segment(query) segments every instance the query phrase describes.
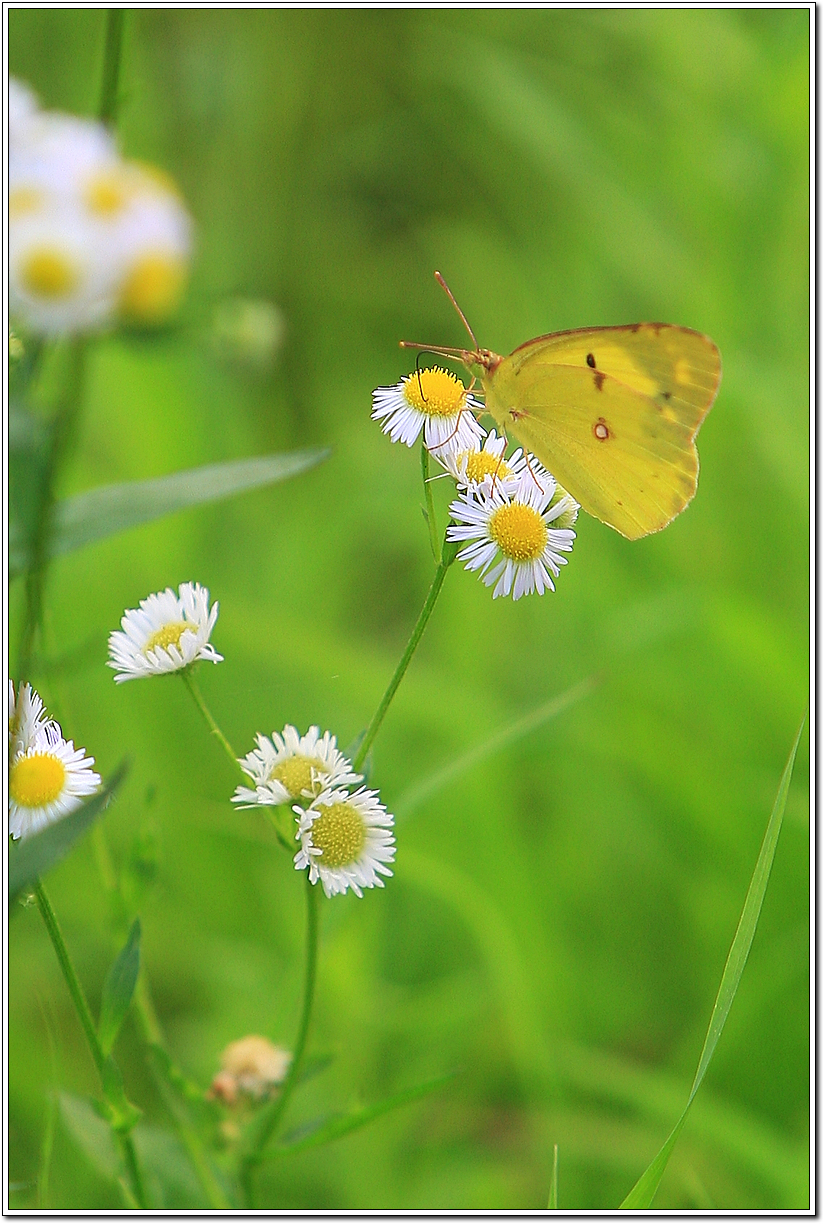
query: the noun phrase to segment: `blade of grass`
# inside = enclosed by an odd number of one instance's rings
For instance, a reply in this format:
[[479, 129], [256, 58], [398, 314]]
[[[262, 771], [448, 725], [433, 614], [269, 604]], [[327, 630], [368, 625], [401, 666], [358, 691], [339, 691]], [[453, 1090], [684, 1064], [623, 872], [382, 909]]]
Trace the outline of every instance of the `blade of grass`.
[[558, 1145], [555, 1143], [553, 1151], [553, 1163], [547, 1210], [558, 1210], [558, 1175], [559, 1153]]
[[476, 745], [447, 764], [401, 795], [394, 807], [395, 815], [405, 817], [435, 793], [454, 779], [473, 767], [487, 756], [533, 731], [594, 691], [597, 681], [595, 677], [588, 677], [561, 694], [552, 698], [527, 714], [500, 729], [482, 743]]
[[797, 733], [785, 767], [722, 977], [696, 1073], [685, 1108], [664, 1144], [619, 1207], [624, 1210], [645, 1210], [650, 1208], [673, 1149], [683, 1128], [692, 1103], [712, 1058], [735, 996], [751, 948], [770, 874], [782, 821], [798, 746], [806, 719], [806, 714]]
[[[186, 508], [217, 501], [294, 476], [321, 462], [330, 452], [326, 449], [315, 449], [209, 465], [150, 480], [129, 482], [97, 488], [54, 504], [48, 544], [49, 556], [56, 556], [76, 550], [87, 544]], [[16, 524], [9, 524], [9, 578], [19, 575], [29, 563], [29, 551], [23, 533]]]
[[272, 1150], [264, 1157], [267, 1161], [276, 1159], [328, 1143], [361, 1128], [387, 1113], [426, 1096], [438, 1090], [453, 1079], [454, 1072], [405, 1090], [372, 1105], [330, 1119], [324, 1124], [291, 1142], [283, 1143]]

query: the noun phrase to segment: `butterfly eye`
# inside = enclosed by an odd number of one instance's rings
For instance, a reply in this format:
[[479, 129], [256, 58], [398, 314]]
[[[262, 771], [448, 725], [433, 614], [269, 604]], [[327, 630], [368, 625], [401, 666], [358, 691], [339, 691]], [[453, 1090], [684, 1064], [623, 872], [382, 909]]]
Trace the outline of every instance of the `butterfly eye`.
[[593, 353], [588, 353], [586, 357], [586, 362], [589, 367], [593, 369], [596, 367], [596, 363], [595, 358]]

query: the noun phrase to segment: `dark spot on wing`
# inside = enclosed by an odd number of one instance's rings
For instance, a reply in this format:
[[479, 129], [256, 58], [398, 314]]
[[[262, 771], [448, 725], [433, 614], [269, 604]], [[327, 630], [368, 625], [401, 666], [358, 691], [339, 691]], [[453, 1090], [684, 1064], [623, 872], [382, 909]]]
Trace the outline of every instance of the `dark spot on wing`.
[[596, 365], [595, 356], [591, 353], [587, 353], [586, 360], [587, 364], [590, 368], [594, 369]]
[[662, 394], [664, 399], [668, 400], [671, 398], [671, 394], [673, 394], [669, 391], [663, 391]]
[[594, 375], [594, 383], [597, 391], [601, 391], [605, 377], [604, 373], [600, 371], [596, 371]]
[[637, 333], [642, 325], [639, 323], [635, 323], [637, 324], [630, 325], [630, 331], [633, 333]]

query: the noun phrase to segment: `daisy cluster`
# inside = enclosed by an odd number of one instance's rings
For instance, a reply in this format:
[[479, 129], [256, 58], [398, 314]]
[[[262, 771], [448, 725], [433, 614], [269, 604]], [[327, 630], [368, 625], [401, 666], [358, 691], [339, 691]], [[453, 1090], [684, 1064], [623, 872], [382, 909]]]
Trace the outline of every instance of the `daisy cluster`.
[[13, 78], [9, 81], [8, 240], [9, 307], [12, 317], [31, 332], [50, 335], [79, 333], [99, 329], [118, 319], [140, 324], [161, 323], [178, 307], [187, 279], [191, 245], [191, 221], [173, 182], [155, 168], [121, 158], [112, 134], [98, 121], [41, 109], [32, 91]]
[[21, 685], [17, 694], [10, 679], [8, 693], [9, 762], [9, 833], [15, 839], [26, 838], [77, 809], [86, 797], [98, 789], [101, 779], [92, 769], [94, 758], [86, 757], [84, 749], [75, 749], [72, 741], [66, 741], [57, 722], [48, 718], [41, 698], [26, 682]]
[[253, 788], [238, 786], [232, 801], [242, 807], [291, 805], [297, 822], [295, 837], [301, 846], [293, 861], [297, 870], [308, 868], [310, 883], [320, 881], [328, 898], [351, 889], [360, 897], [364, 888], [383, 887], [381, 876], [393, 875], [387, 864], [394, 860], [393, 817], [379, 800], [378, 792], [356, 785], [364, 780], [337, 747], [335, 737], [313, 725], [302, 737], [294, 726], [287, 725], [281, 734], [274, 732], [271, 737], [257, 735], [257, 747], [238, 763], [254, 784]]
[[[379, 800], [377, 792], [358, 785], [364, 779], [337, 747], [335, 737], [313, 725], [303, 736], [290, 724], [282, 732], [256, 736], [256, 747], [238, 762], [252, 786], [238, 786], [231, 800], [240, 808], [277, 808], [290, 805], [295, 815], [295, 840], [301, 845], [293, 860], [297, 870], [308, 869], [311, 884], [320, 881], [328, 897], [351, 889], [360, 897], [363, 889], [384, 885], [380, 875], [392, 876], [388, 864], [394, 860], [393, 818]], [[116, 682], [182, 671], [201, 661], [222, 662], [209, 640], [218, 615], [218, 604], [209, 605], [209, 590], [196, 583], [181, 583], [176, 594], [172, 587], [141, 600], [138, 608], [125, 610], [120, 629], [110, 633], [108, 665], [114, 669]]]
[[447, 540], [465, 545], [457, 555], [470, 571], [477, 571], [486, 585], [493, 587], [493, 598], [509, 594], [516, 600], [529, 593], [555, 589], [553, 584], [573, 547], [579, 506], [535, 457], [518, 449], [507, 457], [507, 441], [492, 430], [487, 434], [475, 417], [484, 407], [453, 374], [438, 368], [419, 370], [392, 387], [378, 388], [373, 394], [373, 416], [392, 440], [413, 446], [422, 432], [425, 447], [455, 481], [458, 495], [449, 508], [452, 521], [447, 530]]

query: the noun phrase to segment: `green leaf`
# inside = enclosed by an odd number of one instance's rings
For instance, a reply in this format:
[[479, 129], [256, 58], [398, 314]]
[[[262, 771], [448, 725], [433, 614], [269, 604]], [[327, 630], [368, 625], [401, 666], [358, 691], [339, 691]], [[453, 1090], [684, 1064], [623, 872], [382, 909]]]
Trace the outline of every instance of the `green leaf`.
[[117, 1149], [111, 1129], [87, 1100], [65, 1093], [60, 1093], [60, 1101], [61, 1113], [68, 1130], [95, 1169], [105, 1178], [115, 1180], [118, 1174], [119, 1163]]
[[[329, 455], [329, 449], [315, 449], [280, 455], [270, 455], [206, 466], [155, 479], [101, 487], [55, 504], [48, 554], [55, 556], [70, 552], [87, 544], [186, 508], [220, 500], [242, 492], [283, 480], [311, 468]], [[9, 524], [9, 576], [15, 577], [24, 571], [28, 562], [28, 548], [24, 531], [16, 524]]]
[[312, 1124], [308, 1134], [306, 1126], [286, 1137], [285, 1142], [275, 1148], [264, 1157], [265, 1162], [311, 1148], [324, 1145], [366, 1125], [385, 1114], [437, 1091], [453, 1079], [455, 1073], [451, 1073], [398, 1093], [378, 1103]]
[[555, 1143], [553, 1153], [553, 1163], [548, 1202], [548, 1210], [558, 1210], [558, 1176], [559, 1154], [558, 1145]]
[[620, 1206], [624, 1210], [645, 1210], [650, 1208], [672, 1151], [684, 1125], [691, 1105], [712, 1058], [738, 988], [755, 933], [776, 849], [797, 751], [806, 717], [801, 723], [784, 770], [736, 931], [725, 966], [693, 1084], [684, 1110], [664, 1144]]
[[66, 855], [74, 843], [106, 806], [124, 778], [127, 766], [123, 763], [105, 788], [93, 796], [79, 808], [38, 833], [10, 847], [8, 872], [9, 904], [13, 903], [25, 888]]
[[139, 1162], [147, 1181], [151, 1200], [159, 1207], [166, 1210], [205, 1209], [210, 1205], [195, 1175], [186, 1151], [179, 1138], [168, 1130], [155, 1125], [142, 1123], [134, 1129], [133, 1136]]
[[98, 1033], [100, 1045], [107, 1056], [111, 1051], [131, 1001], [139, 972], [141, 927], [139, 919], [135, 919], [124, 947], [112, 965], [103, 986]]

